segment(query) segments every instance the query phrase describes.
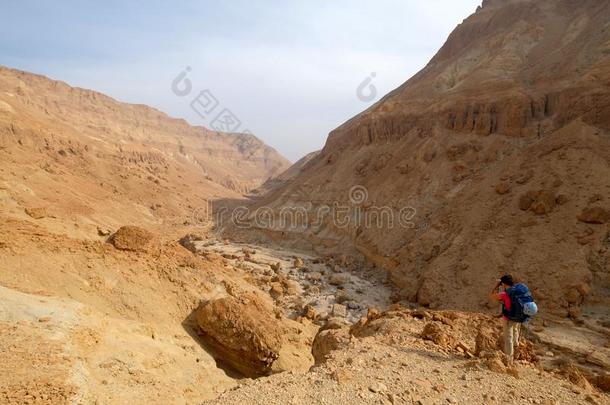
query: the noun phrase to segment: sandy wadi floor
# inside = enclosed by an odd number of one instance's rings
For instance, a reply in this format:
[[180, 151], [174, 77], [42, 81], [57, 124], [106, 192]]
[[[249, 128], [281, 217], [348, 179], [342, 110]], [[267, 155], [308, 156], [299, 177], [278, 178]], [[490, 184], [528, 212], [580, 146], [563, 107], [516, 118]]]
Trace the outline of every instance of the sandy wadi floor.
[[[390, 302], [391, 288], [384, 275], [371, 269], [367, 270], [362, 266], [350, 262], [346, 259], [320, 258], [307, 253], [279, 248], [273, 248], [249, 244], [226, 242], [213, 239], [195, 243], [200, 254], [216, 253], [224, 259], [226, 268], [241, 270], [250, 281], [265, 290], [269, 290], [279, 306], [285, 310], [287, 316], [294, 318], [302, 314], [304, 308], [308, 306], [314, 309], [316, 313], [325, 318], [333, 315], [333, 310], [340, 311], [347, 320], [354, 322], [364, 316], [368, 308], [385, 308]], [[289, 287], [278, 285], [283, 283]]]

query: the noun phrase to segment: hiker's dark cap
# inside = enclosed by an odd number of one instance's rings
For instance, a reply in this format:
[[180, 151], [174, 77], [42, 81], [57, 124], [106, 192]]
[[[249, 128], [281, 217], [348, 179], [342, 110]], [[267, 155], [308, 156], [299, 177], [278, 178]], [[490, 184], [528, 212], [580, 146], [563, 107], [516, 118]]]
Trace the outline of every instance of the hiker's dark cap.
[[514, 284], [513, 278], [512, 275], [508, 274], [504, 275], [503, 275], [500, 280], [503, 284], [508, 285], [510, 286]]

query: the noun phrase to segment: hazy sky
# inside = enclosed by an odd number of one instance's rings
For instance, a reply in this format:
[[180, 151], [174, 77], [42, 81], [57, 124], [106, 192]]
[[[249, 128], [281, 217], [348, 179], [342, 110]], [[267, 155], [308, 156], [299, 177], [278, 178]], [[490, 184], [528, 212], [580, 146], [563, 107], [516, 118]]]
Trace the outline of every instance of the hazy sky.
[[[218, 115], [225, 116], [228, 109], [241, 124], [237, 131], [249, 130], [293, 161], [324, 145], [328, 132], [367, 107], [422, 68], [444, 42], [450, 32], [480, 4], [482, 0], [424, 0], [246, 1], [117, 1], [66, 0], [62, 1], [0, 0], [0, 64], [46, 75], [73, 85], [103, 92], [121, 101], [151, 105], [175, 117], [185, 118], [192, 124], [210, 126]], [[191, 82], [191, 92], [183, 97], [172, 92], [172, 80], [188, 67], [192, 68], [186, 77]], [[364, 86], [363, 97], [357, 97], [357, 87], [368, 77], [378, 93], [371, 101], [369, 86]], [[194, 99], [198, 100], [199, 116], [190, 106]], [[205, 89], [215, 100], [199, 96]]]

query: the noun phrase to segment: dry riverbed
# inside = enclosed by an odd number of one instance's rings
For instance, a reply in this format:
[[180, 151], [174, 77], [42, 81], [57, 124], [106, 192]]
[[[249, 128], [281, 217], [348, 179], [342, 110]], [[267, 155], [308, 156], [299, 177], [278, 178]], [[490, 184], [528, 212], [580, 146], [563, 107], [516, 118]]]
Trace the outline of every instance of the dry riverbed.
[[226, 267], [238, 269], [246, 273], [254, 284], [270, 292], [277, 305], [285, 310], [287, 317], [296, 318], [309, 308], [315, 311], [317, 319], [325, 319], [330, 316], [344, 317], [351, 322], [355, 322], [367, 313], [368, 308], [384, 309], [390, 302], [392, 289], [382, 272], [366, 268], [345, 258], [337, 259], [316, 257], [306, 253], [256, 245], [227, 242], [216, 239], [194, 242], [197, 252], [204, 255], [219, 255], [223, 257]]

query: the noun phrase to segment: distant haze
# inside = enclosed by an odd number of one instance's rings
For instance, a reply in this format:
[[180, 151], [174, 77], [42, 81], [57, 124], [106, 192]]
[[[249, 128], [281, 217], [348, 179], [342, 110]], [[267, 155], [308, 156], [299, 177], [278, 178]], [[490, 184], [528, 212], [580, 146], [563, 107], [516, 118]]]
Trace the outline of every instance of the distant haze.
[[[187, 119], [191, 124], [210, 126], [218, 114], [228, 109], [240, 123], [237, 131], [249, 130], [293, 161], [323, 146], [328, 132], [367, 107], [421, 69], [441, 46], [451, 31], [480, 4], [480, 0], [381, 0], [376, 2], [351, 0], [294, 2], [274, 1], [184, 1], [175, 3], [158, 1], [70, 1], [54, 2], [20, 0], [3, 4], [0, 20], [0, 64], [49, 76], [73, 85], [99, 91], [126, 102], [151, 105], [173, 116]], [[178, 96], [171, 89], [172, 80], [187, 67], [192, 89], [187, 95]], [[202, 117], [191, 108], [191, 101], [206, 88], [217, 102], [214, 109], [211, 102], [198, 104], [200, 112], [207, 106], [211, 111]], [[368, 77], [377, 94], [371, 94], [368, 84], [363, 86], [364, 92], [357, 98], [357, 88]]]

